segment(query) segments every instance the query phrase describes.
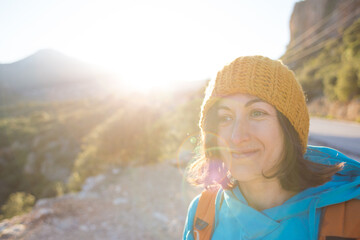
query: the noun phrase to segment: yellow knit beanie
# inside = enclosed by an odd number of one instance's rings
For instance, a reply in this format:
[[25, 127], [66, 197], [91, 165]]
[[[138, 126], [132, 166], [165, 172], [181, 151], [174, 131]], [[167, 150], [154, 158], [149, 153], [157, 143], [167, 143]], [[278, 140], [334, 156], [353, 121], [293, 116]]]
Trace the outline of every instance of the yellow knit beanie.
[[309, 128], [309, 116], [305, 98], [302, 88], [295, 78], [295, 74], [279, 61], [270, 59], [262, 56], [247, 56], [245, 57], [240, 57], [235, 60], [218, 72], [216, 79], [211, 80], [206, 90], [206, 94], [202, 105], [200, 122], [199, 124], [204, 138], [204, 123], [206, 114], [218, 99], [225, 96], [238, 93], [244, 93], [256, 96], [272, 105], [286, 117], [299, 135], [304, 154], [306, 150]]

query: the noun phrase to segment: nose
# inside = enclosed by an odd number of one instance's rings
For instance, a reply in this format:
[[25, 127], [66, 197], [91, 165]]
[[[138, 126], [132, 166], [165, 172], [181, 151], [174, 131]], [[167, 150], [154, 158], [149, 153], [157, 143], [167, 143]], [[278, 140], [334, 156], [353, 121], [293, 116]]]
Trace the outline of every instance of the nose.
[[249, 140], [250, 139], [249, 130], [250, 132], [249, 125], [245, 119], [240, 119], [236, 121], [235, 122], [232, 129], [231, 140], [234, 145], [238, 145]]

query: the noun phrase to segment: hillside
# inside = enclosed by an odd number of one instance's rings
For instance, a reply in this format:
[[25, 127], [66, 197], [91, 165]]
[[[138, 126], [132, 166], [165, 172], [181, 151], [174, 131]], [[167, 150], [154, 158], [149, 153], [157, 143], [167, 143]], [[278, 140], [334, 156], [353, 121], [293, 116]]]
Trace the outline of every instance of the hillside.
[[[121, 96], [111, 96], [101, 99], [87, 99], [57, 102], [45, 102], [31, 103], [27, 102], [10, 106], [0, 106], [0, 183], [2, 187], [0, 191], [0, 203], [1, 207], [0, 218], [8, 218], [28, 211], [37, 199], [54, 197], [80, 190], [88, 177], [94, 176], [114, 168], [154, 163], [175, 158], [179, 148], [191, 132], [196, 136], [198, 115], [202, 96], [202, 89], [184, 92], [172, 92], [148, 94], [137, 94], [133, 93]], [[193, 150], [191, 146], [183, 151]]]
[[82, 191], [76, 194], [69, 194], [56, 198], [39, 200], [31, 213], [0, 222], [0, 239], [22, 239], [26, 240], [49, 239], [55, 240], [92, 239], [127, 239], [131, 240], [144, 239], [180, 239], [185, 221], [187, 208], [193, 197], [199, 194], [200, 190], [191, 187], [182, 179], [181, 170], [167, 163], [137, 167], [117, 168], [109, 172], [88, 179], [84, 185]]
[[[183, 174], [185, 166], [193, 157], [198, 138], [198, 120], [205, 82], [190, 83], [173, 86], [172, 90], [143, 93], [128, 92], [125, 88], [113, 95], [112, 77], [94, 67], [52, 50], [42, 50], [16, 63], [0, 64], [0, 239], [180, 239], [184, 225], [187, 208], [191, 200], [200, 191], [186, 184]], [[294, 70], [306, 93], [313, 114], [331, 117], [340, 117], [360, 121], [360, 38], [359, 1], [345, 0], [307, 0], [296, 3], [290, 23], [291, 39], [287, 50], [282, 59]]]
[[108, 84], [118, 79], [92, 65], [79, 61], [54, 50], [48, 49], [43, 49], [23, 59], [13, 63], [5, 64], [0, 64], [0, 105], [10, 104], [23, 101], [58, 101], [78, 99], [89, 97], [103, 96], [109, 93], [112, 86]]
[[342, 1], [338, 0], [309, 0], [296, 3], [291, 19], [290, 24], [291, 40], [284, 55], [280, 59], [290, 66], [294, 71], [306, 94], [311, 114], [318, 116], [356, 121], [360, 121], [360, 1], [346, 0]]

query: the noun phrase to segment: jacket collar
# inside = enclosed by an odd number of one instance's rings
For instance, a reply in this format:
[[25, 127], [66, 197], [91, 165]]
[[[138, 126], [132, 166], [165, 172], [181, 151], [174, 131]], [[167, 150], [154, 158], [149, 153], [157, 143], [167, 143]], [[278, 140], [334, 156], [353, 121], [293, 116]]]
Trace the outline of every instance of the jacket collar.
[[224, 190], [224, 202], [229, 209], [231, 209], [231, 213], [238, 222], [240, 227], [246, 238], [251, 239], [258, 238], [262, 236], [266, 235], [278, 228], [280, 224], [263, 213], [256, 210], [249, 206], [237, 186], [232, 190]]

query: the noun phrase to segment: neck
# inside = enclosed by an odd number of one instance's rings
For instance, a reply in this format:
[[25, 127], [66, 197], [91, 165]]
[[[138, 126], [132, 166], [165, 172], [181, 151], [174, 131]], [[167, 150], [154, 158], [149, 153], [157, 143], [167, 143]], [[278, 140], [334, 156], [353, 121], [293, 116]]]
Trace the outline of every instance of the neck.
[[244, 196], [250, 206], [260, 211], [270, 208], [278, 206], [282, 204], [287, 200], [296, 194], [296, 192], [288, 191], [283, 189], [278, 179], [270, 179], [263, 181], [239, 182], [239, 186], [240, 190]]

